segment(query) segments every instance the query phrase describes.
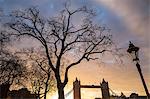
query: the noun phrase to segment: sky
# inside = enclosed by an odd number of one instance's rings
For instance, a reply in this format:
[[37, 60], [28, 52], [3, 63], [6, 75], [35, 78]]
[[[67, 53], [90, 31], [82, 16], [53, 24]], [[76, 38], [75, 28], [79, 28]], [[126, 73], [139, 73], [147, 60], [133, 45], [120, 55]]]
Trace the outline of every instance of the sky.
[[[128, 47], [129, 41], [132, 41], [135, 45], [140, 47], [140, 52], [139, 54], [142, 71], [150, 93], [150, 56], [149, 52], [150, 48], [150, 41], [149, 39], [150, 35], [149, 31], [150, 23], [150, 1], [148, 0], [70, 0], [72, 8], [76, 8], [81, 7], [81, 6], [86, 5], [96, 10], [97, 12], [97, 21], [105, 25], [111, 29], [115, 43], [119, 48], [123, 48], [124, 52]], [[126, 96], [130, 95], [130, 93], [135, 92], [140, 94], [141, 95], [145, 95], [143, 87], [141, 81], [134, 63], [132, 63], [132, 59], [128, 57], [124, 57], [123, 60], [124, 62], [121, 64], [115, 63], [111, 63], [111, 61], [106, 61], [106, 63], [93, 61], [89, 63], [84, 62], [77, 66], [71, 69], [69, 73], [69, 83], [66, 87], [67, 91], [71, 89], [72, 87], [72, 83], [75, 79], [77, 77], [79, 78], [82, 84], [97, 84], [97, 85], [101, 82], [103, 78], [107, 81], [109, 82], [109, 87], [115, 92], [116, 92], [119, 96], [122, 91]], [[62, 10], [63, 4], [66, 0], [0, 0], [0, 8], [2, 8], [5, 12], [6, 13], [13, 11], [11, 10], [20, 9], [24, 9], [32, 6], [36, 6], [39, 8], [43, 15], [48, 16], [54, 15], [60, 11]], [[84, 89], [83, 91], [82, 89], [82, 98], [85, 99], [90, 99], [96, 97], [101, 97], [101, 93], [99, 89], [93, 90], [88, 90]], [[106, 58], [110, 60], [111, 60], [112, 56], [109, 57], [111, 58]], [[89, 96], [85, 95], [89, 92]], [[104, 58], [103, 60], [99, 60], [101, 61], [105, 60]]]

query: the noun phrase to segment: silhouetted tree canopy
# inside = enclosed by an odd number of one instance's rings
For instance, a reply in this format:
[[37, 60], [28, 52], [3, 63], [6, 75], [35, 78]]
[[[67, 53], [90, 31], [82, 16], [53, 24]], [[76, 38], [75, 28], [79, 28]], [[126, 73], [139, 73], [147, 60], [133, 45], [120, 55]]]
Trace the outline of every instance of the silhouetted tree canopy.
[[20, 78], [24, 76], [24, 71], [26, 71], [26, 69], [24, 63], [26, 63], [17, 56], [11, 52], [7, 49], [7, 46], [9, 42], [9, 38], [6, 32], [2, 31], [0, 34], [0, 44], [1, 42], [0, 46], [1, 50], [0, 48], [0, 84], [5, 83], [7, 83], [12, 84], [14, 80], [17, 80], [22, 79]]
[[7, 49], [8, 44], [10, 40], [10, 39], [6, 31], [1, 31], [0, 34], [0, 91], [1, 89], [0, 94], [0, 98], [6, 98], [7, 96], [7, 92], [8, 92], [10, 87], [13, 83], [18, 84], [20, 84], [20, 80], [25, 78], [26, 68], [24, 64], [26, 63], [17, 56]]
[[0, 75], [1, 73], [0, 77], [0, 81], [1, 85], [3, 83], [10, 82], [8, 83], [12, 84], [14, 80], [17, 80], [22, 79], [20, 78], [24, 76], [24, 71], [27, 69], [23, 66], [24, 62], [23, 62], [16, 56], [9, 54], [11, 53], [6, 52], [2, 51], [4, 52], [1, 52], [0, 63]]
[[50, 67], [48, 66], [46, 57], [45, 56], [42, 52], [38, 51], [36, 53], [36, 51], [32, 49], [32, 51], [30, 50], [26, 50], [25, 52], [27, 56], [28, 60], [26, 61], [30, 62], [29, 66], [30, 65], [29, 75], [28, 79], [29, 77], [29, 81], [31, 84], [31, 89], [34, 94], [36, 94], [37, 98], [40, 98], [41, 99], [42, 97], [46, 97], [47, 93], [50, 92], [55, 91], [56, 85], [55, 87], [56, 83], [54, 82], [56, 82], [53, 76], [54, 76]]

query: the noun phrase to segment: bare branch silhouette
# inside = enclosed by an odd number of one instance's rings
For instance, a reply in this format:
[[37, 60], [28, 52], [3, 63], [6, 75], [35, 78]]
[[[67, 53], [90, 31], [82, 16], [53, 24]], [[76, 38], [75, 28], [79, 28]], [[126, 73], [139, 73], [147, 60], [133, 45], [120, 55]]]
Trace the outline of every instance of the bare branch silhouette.
[[[64, 99], [64, 88], [68, 82], [68, 72], [70, 68], [76, 65], [81, 63], [84, 59], [88, 61], [97, 59], [94, 55], [100, 54], [105, 52], [106, 50], [107, 52], [107, 47], [111, 45], [111, 36], [107, 28], [104, 27], [95, 23], [94, 22], [93, 20], [95, 16], [95, 14], [94, 10], [91, 10], [84, 6], [75, 10], [70, 10], [66, 5], [63, 11], [61, 11], [60, 16], [55, 17], [47, 19], [46, 19], [41, 16], [40, 11], [35, 8], [30, 8], [23, 11], [14, 11], [11, 15], [13, 21], [12, 21], [6, 24], [12, 29], [14, 35], [18, 37], [22, 37], [24, 36], [31, 37], [39, 42], [43, 47], [45, 51], [46, 59], [47, 62], [50, 67], [54, 73], [57, 83], [57, 87], [58, 91], [59, 99]], [[66, 67], [64, 75], [64, 79], [61, 78], [60, 69], [61, 69], [63, 57], [65, 57], [69, 54], [70, 55], [74, 54], [76, 56], [74, 61], [73, 59], [72, 62], [65, 66]], [[81, 24], [76, 23], [72, 20], [76, 17], [74, 16], [78, 16], [80, 20]], [[40, 61], [38, 65], [42, 65], [40, 63]], [[43, 69], [42, 66], [41, 69]]]

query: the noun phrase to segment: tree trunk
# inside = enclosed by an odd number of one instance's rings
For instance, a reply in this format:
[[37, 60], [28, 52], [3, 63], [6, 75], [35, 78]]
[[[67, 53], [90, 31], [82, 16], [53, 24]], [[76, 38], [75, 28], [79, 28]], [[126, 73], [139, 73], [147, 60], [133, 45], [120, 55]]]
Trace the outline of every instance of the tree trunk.
[[46, 90], [47, 92], [47, 86], [45, 89], [44, 95], [44, 99], [46, 99], [47, 94]]
[[50, 78], [50, 74], [47, 75], [48, 77], [45, 84], [45, 88], [44, 95], [44, 99], [46, 99], [47, 94], [48, 90], [47, 92], [48, 86], [48, 82]]
[[5, 83], [7, 84], [4, 83], [0, 85], [0, 99], [5, 99], [7, 96], [7, 94], [11, 85], [12, 84]]
[[58, 87], [58, 99], [65, 99], [64, 92], [64, 86], [63, 88], [60, 84]]
[[64, 92], [64, 87], [65, 87], [63, 83], [62, 83], [60, 78], [59, 69], [55, 72], [55, 76], [57, 83], [58, 97], [58, 99], [65, 99]]

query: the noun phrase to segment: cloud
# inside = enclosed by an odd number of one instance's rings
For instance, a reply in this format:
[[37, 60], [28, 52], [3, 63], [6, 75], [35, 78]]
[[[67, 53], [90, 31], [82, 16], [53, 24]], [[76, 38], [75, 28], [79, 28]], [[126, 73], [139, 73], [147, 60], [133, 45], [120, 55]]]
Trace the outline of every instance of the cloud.
[[[128, 40], [135, 40], [138, 45], [138, 46], [142, 47], [140, 50], [140, 55], [141, 55], [140, 59], [143, 58], [142, 63], [142, 68], [143, 72], [146, 76], [143, 77], [150, 78], [148, 77], [149, 71], [148, 72], [149, 65], [149, 61], [150, 57], [149, 52], [149, 30], [148, 32], [149, 25], [149, 21], [150, 15], [147, 13], [150, 13], [148, 10], [149, 10], [148, 5], [149, 7], [149, 0], [94, 0], [70, 0], [73, 2], [72, 6], [76, 8], [81, 6], [85, 4], [89, 5], [90, 7], [100, 11], [102, 11], [102, 13], [100, 13], [99, 18], [102, 18], [103, 23], [107, 22], [106, 23], [106, 25], [110, 25], [113, 32], [117, 32], [119, 33], [115, 33], [115, 38], [119, 41], [119, 45], [121, 43], [123, 43], [127, 49], [128, 45]], [[115, 69], [116, 66], [106, 67], [103, 66], [101, 70], [98, 71], [97, 67], [93, 67], [96, 65], [95, 64], [90, 63], [86, 64], [82, 64], [76, 68], [76, 67], [72, 70], [75, 71], [71, 74], [72, 76], [70, 77], [74, 80], [76, 76], [80, 76], [83, 81], [87, 83], [90, 77], [92, 84], [94, 80], [99, 80], [103, 77], [107, 79], [111, 82], [115, 89], [120, 87], [122, 89], [127, 86], [123, 86], [120, 84], [124, 83], [126, 85], [130, 82], [135, 82], [137, 87], [133, 87], [136, 89], [138, 86], [138, 89], [141, 88], [140, 81], [136, 83], [137, 79], [140, 79], [135, 76], [136, 68], [132, 68], [135, 66], [128, 65], [126, 70], [119, 69]], [[58, 13], [61, 9], [63, 5], [62, 5], [65, 0], [0, 0], [0, 6], [8, 11], [12, 10], [13, 9], [23, 9], [32, 6], [39, 6], [39, 8], [44, 15], [47, 14], [51, 16], [54, 12]], [[133, 88], [131, 83], [128, 87], [129, 88]], [[87, 74], [90, 74], [88, 79]], [[93, 66], [92, 69], [88, 69], [92, 67], [89, 66]], [[118, 81], [116, 85], [115, 80]], [[149, 79], [146, 81], [150, 81]], [[120, 77], [117, 76], [120, 75]], [[76, 74], [78, 75], [73, 75]]]
[[[150, 24], [150, 16], [149, 12], [150, 10], [149, 6], [150, 2], [149, 0], [95, 0], [99, 5], [103, 5], [109, 9], [115, 16], [112, 16], [118, 18], [115, 20], [113, 19], [107, 19], [111, 22], [108, 24], [115, 24], [112, 29], [115, 29], [116, 32], [120, 32], [122, 34], [118, 34], [119, 38], [122, 38], [117, 40], [120, 40], [118, 41], [123, 43], [123, 46], [127, 47], [129, 39], [130, 40], [132, 40], [135, 44], [141, 48], [140, 51], [140, 58], [144, 66], [145, 71], [146, 69], [150, 71], [149, 64], [150, 54], [148, 54], [150, 49], [150, 43], [149, 36], [150, 38], [149, 29], [148, 31]], [[116, 20], [118, 20], [119, 23], [118, 24]], [[121, 25], [122, 27], [119, 26]], [[108, 16], [107, 18], [109, 18]]]
[[124, 21], [124, 23], [128, 28], [131, 32], [132, 33], [139, 36], [143, 36], [144, 38], [147, 37], [148, 31], [149, 20], [150, 16], [148, 15], [149, 11], [149, 1], [147, 0], [97, 0], [95, 1], [103, 4], [109, 8]]

